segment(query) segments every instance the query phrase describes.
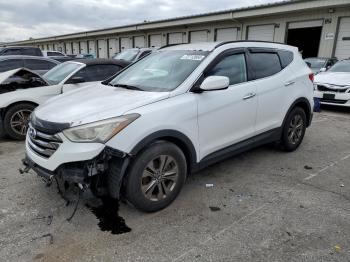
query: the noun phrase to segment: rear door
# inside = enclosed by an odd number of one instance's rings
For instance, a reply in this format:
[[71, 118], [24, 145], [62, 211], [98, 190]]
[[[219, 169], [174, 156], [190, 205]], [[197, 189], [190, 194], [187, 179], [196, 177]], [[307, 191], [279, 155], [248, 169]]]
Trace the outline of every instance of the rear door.
[[199, 141], [201, 159], [219, 150], [237, 143], [253, 136], [255, 131], [255, 122], [257, 106], [257, 99], [255, 95], [256, 90], [256, 86], [252, 86], [249, 82], [249, 70], [247, 70], [245, 49], [240, 50], [231, 50], [219, 56], [216, 62], [205, 71], [204, 78], [212, 75], [229, 77], [230, 81], [230, 86], [224, 90], [211, 91], [203, 92], [197, 95], [198, 109]]
[[5, 60], [1, 60], [0, 63], [0, 72], [3, 72], [11, 70], [18, 68], [20, 68], [24, 66], [23, 61], [23, 59], [7, 59]]
[[[284, 99], [288, 97], [288, 89], [293, 88], [294, 82], [292, 81], [293, 75], [288, 66], [283, 71], [278, 53], [275, 49], [261, 48], [249, 48], [248, 63], [253, 72], [253, 81], [250, 83], [256, 90], [258, 104], [257, 108], [256, 125], [256, 133], [259, 134], [281, 126], [281, 115], [289, 101], [289, 100]], [[288, 64], [288, 61], [283, 63]]]
[[24, 67], [25, 67], [36, 72], [41, 75], [43, 75], [43, 74], [57, 65], [53, 62], [44, 60], [34, 59], [24, 59]]

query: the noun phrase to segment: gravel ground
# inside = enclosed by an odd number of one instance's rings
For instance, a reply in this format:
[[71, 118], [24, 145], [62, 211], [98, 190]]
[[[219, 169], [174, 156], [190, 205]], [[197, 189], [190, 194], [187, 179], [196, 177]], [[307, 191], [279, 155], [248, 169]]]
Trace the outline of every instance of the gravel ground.
[[[72, 213], [74, 205], [66, 206], [66, 202], [58, 195], [56, 187], [48, 187], [33, 173], [21, 175], [17, 172], [24, 153], [23, 143], [6, 140], [0, 140], [0, 261], [7, 261], [269, 261], [350, 261], [350, 110], [328, 108], [322, 112], [316, 114], [312, 125], [307, 131], [303, 144], [295, 153], [285, 153], [270, 147], [261, 147], [212, 166], [190, 177], [179, 196], [171, 206], [159, 212], [150, 214], [142, 213], [125, 204], [120, 203], [119, 214], [123, 218], [131, 231], [123, 234], [112, 234], [99, 228], [97, 217], [81, 202], [71, 223], [66, 220]], [[209, 189], [205, 184], [214, 184]]]

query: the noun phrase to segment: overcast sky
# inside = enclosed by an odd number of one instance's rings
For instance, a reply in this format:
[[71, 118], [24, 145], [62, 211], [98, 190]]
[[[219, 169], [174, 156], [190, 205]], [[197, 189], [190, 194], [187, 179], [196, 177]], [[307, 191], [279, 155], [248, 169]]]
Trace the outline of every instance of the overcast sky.
[[28, 0], [0, 0], [0, 42], [22, 40], [27, 39], [31, 37], [36, 38], [77, 32], [101, 28], [110, 27], [142, 22], [145, 20], [154, 20], [221, 10], [232, 8], [262, 4], [270, 2], [276, 2], [281, 0], [122, 0]]

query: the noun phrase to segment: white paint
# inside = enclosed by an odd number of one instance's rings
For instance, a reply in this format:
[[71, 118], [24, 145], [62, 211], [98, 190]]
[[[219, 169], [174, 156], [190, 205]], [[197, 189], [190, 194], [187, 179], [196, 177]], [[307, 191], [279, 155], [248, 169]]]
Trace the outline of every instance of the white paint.
[[349, 58], [350, 56], [350, 17], [344, 17], [340, 19], [338, 36], [337, 39], [336, 44], [335, 55], [338, 59], [342, 59]]
[[119, 49], [119, 47], [117, 39], [113, 38], [109, 38], [111, 39], [108, 39], [108, 57], [113, 57], [115, 53], [117, 53]]
[[94, 40], [90, 40], [89, 42], [88, 40], [88, 53], [91, 54], [97, 55], [96, 52], [96, 44]]
[[80, 48], [79, 47], [79, 42], [73, 42], [73, 48], [72, 53], [75, 54], [79, 54], [80, 49], [79, 51]]
[[206, 30], [203, 30], [199, 31], [193, 31], [189, 33], [190, 37], [190, 41], [191, 43], [206, 42], [208, 41], [208, 31]]
[[268, 25], [248, 26], [248, 40], [253, 40], [270, 41], [274, 41], [275, 27], [274, 23], [269, 25]]
[[182, 32], [177, 32], [179, 33], [169, 33], [168, 36], [168, 44], [170, 45], [175, 44], [179, 44], [184, 43], [183, 34]]
[[132, 47], [131, 42], [130, 40], [132, 40], [128, 37], [123, 37], [121, 38], [120, 39], [120, 51], [127, 50], [125, 49], [130, 49]]
[[144, 48], [145, 46], [145, 37], [143, 36], [135, 36], [133, 39], [133, 47], [136, 48]]
[[237, 40], [237, 36], [238, 32], [237, 28], [221, 28], [216, 30], [216, 41], [235, 41]]
[[81, 41], [80, 44], [80, 53], [83, 54], [84, 54], [88, 53], [87, 46], [87, 41]]
[[154, 35], [149, 35], [149, 47], [161, 47], [162, 45], [162, 35], [160, 34], [152, 34]]
[[106, 58], [108, 57], [107, 42], [105, 39], [99, 39], [101, 40], [97, 40], [98, 48], [98, 58]]

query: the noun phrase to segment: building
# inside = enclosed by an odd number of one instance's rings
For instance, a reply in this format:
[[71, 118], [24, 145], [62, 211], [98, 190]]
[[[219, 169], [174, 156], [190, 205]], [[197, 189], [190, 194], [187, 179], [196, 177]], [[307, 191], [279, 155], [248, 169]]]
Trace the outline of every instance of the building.
[[34, 45], [46, 50], [59, 50], [68, 54], [89, 53], [95, 54], [99, 57], [110, 57], [124, 49], [135, 47], [157, 47], [172, 44], [206, 41], [257, 40], [280, 42], [298, 46], [304, 57], [329, 57], [334, 56], [341, 59], [350, 57], [350, 0], [294, 0], [283, 2], [195, 15], [103, 29], [36, 39], [7, 43], [7, 45]]

